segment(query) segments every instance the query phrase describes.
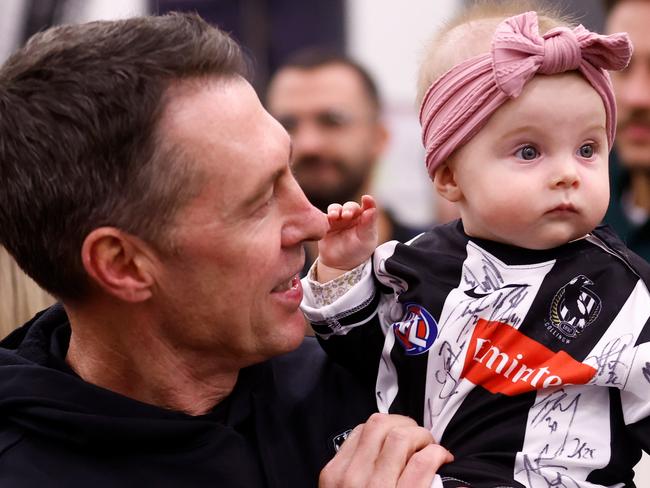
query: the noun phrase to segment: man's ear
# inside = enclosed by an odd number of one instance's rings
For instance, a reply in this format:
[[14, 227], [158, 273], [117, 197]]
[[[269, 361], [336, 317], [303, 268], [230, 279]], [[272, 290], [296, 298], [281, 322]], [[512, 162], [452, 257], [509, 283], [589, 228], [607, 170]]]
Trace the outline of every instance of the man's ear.
[[151, 297], [151, 288], [155, 281], [151, 266], [150, 254], [145, 243], [136, 237], [113, 227], [101, 227], [95, 229], [87, 235], [83, 243], [81, 252], [83, 265], [87, 273], [96, 284], [106, 292], [124, 301], [136, 303], [144, 301]]
[[461, 190], [456, 181], [453, 169], [446, 161], [436, 168], [434, 172], [434, 185], [437, 191], [442, 197], [451, 202], [458, 202], [462, 196]]

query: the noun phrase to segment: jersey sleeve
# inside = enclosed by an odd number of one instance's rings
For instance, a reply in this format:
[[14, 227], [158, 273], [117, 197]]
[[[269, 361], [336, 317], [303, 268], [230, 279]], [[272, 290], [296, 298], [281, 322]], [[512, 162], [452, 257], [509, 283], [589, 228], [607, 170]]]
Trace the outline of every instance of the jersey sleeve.
[[[397, 300], [399, 292], [399, 280], [387, 275], [384, 264], [386, 256], [391, 254], [398, 242], [392, 241], [378, 247], [372, 259], [363, 264], [357, 278], [351, 281], [347, 277], [332, 285], [337, 291], [321, 293], [311, 285], [309, 276], [303, 279], [304, 296], [301, 308], [306, 317], [310, 322], [323, 347], [331, 358], [367, 378], [375, 381], [386, 334], [392, 323], [400, 319], [402, 314], [402, 307]], [[323, 295], [334, 299], [330, 302], [328, 298], [323, 300]]]
[[600, 375], [604, 370], [607, 377], [616, 379], [623, 378], [620, 394], [621, 411], [626, 430], [646, 453], [650, 452], [650, 264], [644, 259], [630, 251], [606, 224], [597, 228], [593, 233], [598, 239], [599, 246], [625, 262], [627, 267], [639, 278], [636, 286], [619, 312], [622, 319], [611, 325], [606, 335], [608, 340], [603, 342], [607, 346], [596, 350], [602, 353], [594, 355], [601, 360], [595, 365]]
[[376, 313], [378, 295], [372, 274], [372, 264], [369, 260], [357, 268], [326, 284], [319, 284], [313, 280], [311, 270], [308, 277], [302, 279], [304, 296], [301, 308], [306, 317], [310, 321], [315, 332], [320, 338], [327, 339], [333, 335], [347, 335], [349, 331], [370, 321]]
[[633, 349], [633, 359], [631, 363], [630, 374], [620, 396], [623, 418], [628, 430], [638, 444], [646, 453], [650, 453], [650, 329], [650, 318], [646, 324]]

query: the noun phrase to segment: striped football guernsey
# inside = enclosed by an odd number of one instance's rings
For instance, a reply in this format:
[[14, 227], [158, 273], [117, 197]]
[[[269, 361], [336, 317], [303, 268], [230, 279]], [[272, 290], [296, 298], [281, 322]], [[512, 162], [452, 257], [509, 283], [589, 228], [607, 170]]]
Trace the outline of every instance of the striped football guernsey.
[[435, 438], [455, 455], [455, 461], [440, 470], [435, 486], [510, 487], [548, 488], [553, 487], [587, 488], [596, 486], [633, 487], [633, 467], [650, 444], [650, 264], [629, 251], [606, 227], [600, 227], [587, 237], [550, 250], [528, 250], [466, 236], [460, 221], [434, 228], [404, 245], [395, 241], [379, 246], [358, 283], [333, 303], [315, 309], [313, 292], [306, 285], [303, 308], [329, 355], [364, 378], [375, 389], [378, 411], [407, 414], [432, 431]]

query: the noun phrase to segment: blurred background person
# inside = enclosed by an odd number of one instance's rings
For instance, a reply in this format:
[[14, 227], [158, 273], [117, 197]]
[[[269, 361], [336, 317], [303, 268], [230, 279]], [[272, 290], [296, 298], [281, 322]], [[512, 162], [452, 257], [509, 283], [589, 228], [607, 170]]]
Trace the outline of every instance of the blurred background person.
[[[361, 65], [348, 57], [321, 49], [308, 49], [294, 54], [271, 78], [266, 98], [267, 109], [285, 128], [293, 139], [292, 168], [298, 182], [313, 205], [325, 213], [329, 204], [360, 200], [362, 194], [371, 193], [374, 173], [389, 141], [388, 129], [382, 119], [382, 107], [377, 87], [370, 75]], [[395, 239], [405, 242], [422, 231], [399, 222], [387, 208], [380, 208], [378, 215], [379, 242]], [[309, 242], [306, 271], [317, 254], [315, 242]]]
[[610, 158], [611, 188], [610, 205], [605, 219], [633, 251], [650, 261], [650, 32], [648, 28], [650, 21], [650, 0], [610, 0], [605, 3], [607, 8], [606, 32], [625, 31], [629, 34], [634, 46], [632, 60], [625, 70], [611, 74], [618, 108], [618, 127], [614, 148]]
[[37, 312], [54, 303], [54, 299], [27, 276], [18, 266], [14, 260], [4, 248], [0, 245], [0, 336], [4, 337], [18, 325], [27, 321]]

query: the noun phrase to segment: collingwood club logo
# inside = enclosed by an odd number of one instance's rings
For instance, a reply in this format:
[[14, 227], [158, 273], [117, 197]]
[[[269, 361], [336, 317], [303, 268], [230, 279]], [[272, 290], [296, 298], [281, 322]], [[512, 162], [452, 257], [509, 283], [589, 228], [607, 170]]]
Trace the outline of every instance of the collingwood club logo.
[[587, 327], [596, 320], [602, 308], [602, 304], [600, 299], [589, 286], [595, 284], [584, 275], [578, 275], [561, 288], [555, 295], [551, 303], [549, 319], [546, 323], [546, 328], [551, 334], [565, 343], [569, 343], [575, 338]]

